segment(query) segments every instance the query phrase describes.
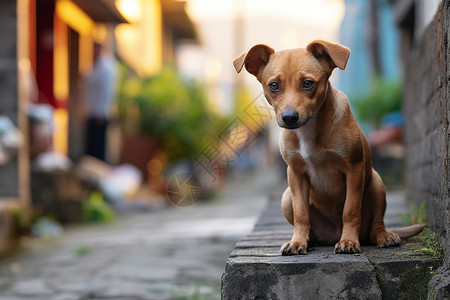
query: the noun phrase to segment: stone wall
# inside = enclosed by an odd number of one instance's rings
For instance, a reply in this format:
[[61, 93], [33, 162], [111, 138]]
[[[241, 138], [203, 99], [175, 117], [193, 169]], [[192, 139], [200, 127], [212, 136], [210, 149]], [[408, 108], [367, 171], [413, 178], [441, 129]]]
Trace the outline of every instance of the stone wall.
[[440, 236], [445, 249], [444, 267], [448, 270], [450, 266], [450, 223], [449, 174], [449, 127], [450, 115], [449, 111], [450, 87], [450, 54], [449, 50], [450, 20], [450, 1], [444, 1], [432, 22], [422, 36], [421, 40], [414, 45], [407, 58], [403, 58], [405, 67], [405, 89], [404, 102], [406, 147], [407, 151], [406, 176], [407, 186], [410, 198], [417, 203], [425, 202], [427, 206], [429, 224]]
[[[18, 118], [18, 81], [17, 58], [17, 5], [16, 1], [10, 0], [0, 2], [0, 35], [1, 39], [0, 46], [0, 115], [8, 115], [17, 126]], [[19, 192], [18, 167], [18, 161], [17, 157], [6, 165], [0, 165], [0, 198], [10, 198], [17, 197]]]

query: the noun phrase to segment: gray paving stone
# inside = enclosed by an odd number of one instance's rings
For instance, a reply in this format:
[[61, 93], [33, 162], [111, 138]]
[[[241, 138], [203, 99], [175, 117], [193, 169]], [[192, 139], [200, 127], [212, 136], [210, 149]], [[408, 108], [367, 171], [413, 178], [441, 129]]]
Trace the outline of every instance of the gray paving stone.
[[84, 297], [78, 294], [72, 293], [60, 293], [62, 294], [57, 294], [51, 297], [49, 300], [80, 300]]
[[9, 290], [10, 292], [18, 295], [29, 296], [35, 296], [52, 295], [54, 291], [50, 288], [48, 286], [42, 279], [29, 279], [27, 280], [23, 280], [15, 283], [11, 286]]

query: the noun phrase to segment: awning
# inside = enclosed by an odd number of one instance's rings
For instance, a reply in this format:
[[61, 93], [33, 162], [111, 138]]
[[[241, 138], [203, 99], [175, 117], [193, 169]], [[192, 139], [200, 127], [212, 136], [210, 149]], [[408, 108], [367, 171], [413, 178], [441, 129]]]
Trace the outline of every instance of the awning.
[[73, 2], [96, 22], [105, 23], [128, 23], [124, 16], [118, 11], [115, 5], [115, 0], [72, 0]]
[[164, 20], [172, 26], [175, 31], [177, 38], [182, 39], [188, 39], [198, 43], [200, 42], [197, 33], [195, 26], [191, 19], [188, 15], [185, 8], [186, 4], [186, 1], [168, 0], [162, 0], [161, 3], [163, 12]]

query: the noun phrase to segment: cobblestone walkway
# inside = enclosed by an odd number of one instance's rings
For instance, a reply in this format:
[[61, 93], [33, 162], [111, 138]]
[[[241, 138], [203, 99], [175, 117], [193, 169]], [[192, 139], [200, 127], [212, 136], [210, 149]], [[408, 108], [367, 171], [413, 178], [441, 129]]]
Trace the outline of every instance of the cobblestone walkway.
[[54, 243], [7, 258], [0, 262], [0, 299], [56, 299], [61, 300], [86, 299], [220, 299], [220, 278], [224, 270], [226, 260], [237, 241], [251, 231], [257, 216], [267, 202], [267, 196], [276, 183], [275, 174], [261, 172], [251, 179], [231, 183], [218, 199], [205, 203], [201, 203], [189, 208], [169, 208], [159, 211], [124, 217], [112, 224], [104, 225], [77, 226], [66, 231], [64, 238]]
[[[19, 300], [26, 299], [41, 300], [104, 299], [220, 299], [220, 280], [227, 259], [236, 242], [251, 231], [258, 215], [266, 205], [268, 194], [281, 191], [283, 185], [274, 170], [260, 170], [246, 180], [236, 180], [230, 183], [225, 191], [217, 199], [188, 208], [178, 208], [172, 207], [157, 211], [119, 218], [115, 223], [106, 225], [84, 225], [67, 229], [62, 239], [33, 250], [29, 250], [0, 261], [0, 300]], [[390, 193], [388, 197], [387, 224], [397, 227], [399, 221], [398, 214], [406, 209], [401, 193]]]

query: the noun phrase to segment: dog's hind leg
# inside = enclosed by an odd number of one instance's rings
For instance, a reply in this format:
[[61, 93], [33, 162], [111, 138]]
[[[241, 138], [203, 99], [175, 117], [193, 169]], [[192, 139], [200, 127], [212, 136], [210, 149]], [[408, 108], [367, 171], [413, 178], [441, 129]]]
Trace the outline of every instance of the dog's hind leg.
[[281, 200], [281, 207], [283, 214], [289, 223], [293, 225], [294, 223], [293, 207], [292, 202], [292, 195], [290, 187], [287, 187], [285, 191], [283, 193]]
[[[401, 241], [400, 237], [395, 233], [386, 231], [384, 221], [384, 216], [386, 208], [386, 191], [383, 183], [380, 177], [376, 171], [372, 169], [372, 177], [365, 191], [364, 200], [366, 202], [364, 206], [370, 209], [371, 218], [370, 233], [370, 240], [378, 246], [381, 247], [398, 246]], [[368, 213], [367, 211], [362, 214]]]

